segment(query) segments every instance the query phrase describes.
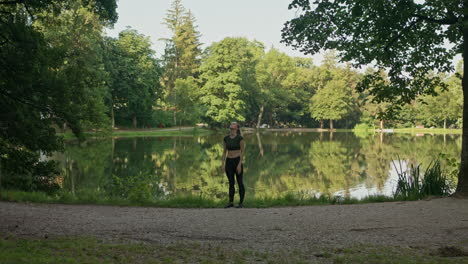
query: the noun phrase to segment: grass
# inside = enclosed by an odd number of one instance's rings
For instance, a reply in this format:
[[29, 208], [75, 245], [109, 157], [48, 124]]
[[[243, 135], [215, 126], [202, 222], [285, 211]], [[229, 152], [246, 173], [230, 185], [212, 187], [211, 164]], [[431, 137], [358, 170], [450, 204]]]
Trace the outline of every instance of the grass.
[[[85, 136], [90, 137], [154, 137], [177, 136], [192, 136], [196, 135], [199, 136], [208, 135], [214, 133], [210, 130], [205, 128], [195, 128], [191, 129], [171, 130], [163, 129], [141, 130], [120, 130], [114, 131], [110, 133], [103, 133], [85, 132]], [[73, 139], [75, 138], [74, 134], [70, 132], [56, 134], [63, 136], [65, 140], [66, 139]]]
[[[458, 250], [450, 250], [408, 247], [388, 246], [359, 245], [340, 248], [328, 248], [317, 245], [310, 245], [311, 249], [307, 251], [301, 250], [281, 250], [259, 251], [250, 248], [242, 249], [236, 249], [226, 246], [214, 246], [208, 243], [197, 243], [181, 242], [169, 245], [163, 245], [155, 243], [146, 243], [118, 241], [108, 241], [92, 237], [62, 237], [40, 238], [22, 238], [0, 233], [0, 263], [90, 263], [219, 263], [377, 263], [468, 263], [468, 253], [457, 247], [451, 247]], [[446, 255], [445, 252], [458, 252], [456, 255]]]
[[462, 129], [450, 129], [436, 128], [432, 129], [428, 128], [399, 128], [397, 129], [393, 129], [394, 134], [395, 133], [401, 133], [420, 134], [446, 134], [462, 134]]
[[400, 159], [398, 159], [399, 163], [398, 167], [394, 162], [394, 166], [398, 175], [398, 181], [394, 196], [396, 199], [411, 200], [423, 199], [429, 196], [448, 196], [451, 191], [450, 183], [446, 175], [441, 166], [440, 160], [436, 159], [431, 162], [424, 173], [422, 173], [420, 164], [416, 166], [414, 164], [410, 164], [409, 168], [404, 172]]
[[[0, 195], [0, 200], [14, 202], [56, 203], [69, 204], [89, 204], [104, 205], [127, 206], [145, 206], [175, 208], [222, 208], [227, 204], [227, 200], [213, 200], [212, 197], [206, 197], [198, 195], [179, 195], [166, 197], [161, 199], [133, 201], [121, 198], [111, 197], [107, 197], [98, 193], [85, 192], [74, 195], [68, 192], [60, 192], [50, 195], [43, 192], [29, 192], [14, 190], [1, 190]], [[287, 194], [280, 197], [248, 198], [244, 201], [245, 208], [262, 208], [292, 206], [328, 205], [335, 204], [356, 204], [382, 202], [389, 202], [400, 200], [391, 197], [380, 195], [371, 196], [361, 199], [350, 198], [339, 196], [333, 196], [325, 195], [317, 198], [294, 194]]]

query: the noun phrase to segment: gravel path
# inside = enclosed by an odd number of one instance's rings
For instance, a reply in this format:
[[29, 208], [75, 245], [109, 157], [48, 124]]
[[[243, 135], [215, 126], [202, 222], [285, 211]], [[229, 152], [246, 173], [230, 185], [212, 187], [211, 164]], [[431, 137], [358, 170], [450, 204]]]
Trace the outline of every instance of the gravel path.
[[223, 245], [260, 250], [266, 249], [285, 248], [307, 249], [318, 246], [333, 247], [360, 244], [424, 246], [439, 246], [454, 245], [468, 247], [468, 199], [443, 198], [425, 201], [381, 203], [370, 204], [290, 207], [259, 209], [250, 208], [210, 209], [184, 209], [82, 205], [34, 204], [0, 202], [0, 233], [4, 233], [35, 237], [71, 235], [89, 235], [107, 239], [118, 239], [167, 244], [175, 242], [206, 242], [216, 245]]

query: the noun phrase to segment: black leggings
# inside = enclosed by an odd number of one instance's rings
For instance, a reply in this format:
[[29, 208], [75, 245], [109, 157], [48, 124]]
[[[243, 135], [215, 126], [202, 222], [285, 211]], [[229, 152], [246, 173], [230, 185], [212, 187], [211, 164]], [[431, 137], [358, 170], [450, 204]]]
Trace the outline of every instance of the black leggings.
[[241, 166], [241, 172], [237, 174], [237, 167], [239, 163], [240, 159], [240, 157], [236, 157], [238, 158], [226, 158], [226, 164], [225, 169], [229, 182], [229, 203], [233, 203], [234, 199], [235, 187], [234, 175], [236, 175], [236, 179], [239, 187], [239, 191], [240, 199], [239, 203], [243, 203], [244, 198], [245, 194], [245, 190], [243, 182], [243, 163]]

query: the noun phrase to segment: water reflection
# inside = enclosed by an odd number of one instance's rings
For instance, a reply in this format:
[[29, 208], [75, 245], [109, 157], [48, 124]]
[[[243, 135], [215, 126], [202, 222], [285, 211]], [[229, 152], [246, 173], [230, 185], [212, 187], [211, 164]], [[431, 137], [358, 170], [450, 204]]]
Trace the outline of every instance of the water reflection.
[[[245, 169], [244, 180], [247, 190], [246, 197], [270, 197], [281, 196], [289, 192], [301, 192], [309, 195], [328, 194], [338, 194], [359, 198], [372, 194], [382, 194], [391, 195], [397, 178], [392, 163], [398, 156], [406, 161], [426, 165], [441, 152], [459, 158], [461, 139], [459, 135], [427, 135], [419, 137], [394, 134], [356, 135], [352, 133], [312, 133], [270, 132], [245, 135], [246, 142]], [[197, 194], [214, 199], [223, 199], [227, 197], [227, 178], [221, 170], [222, 136], [198, 137], [159, 137], [110, 139], [89, 141], [80, 145], [75, 142], [67, 142], [65, 153], [58, 153], [53, 157], [61, 163], [61, 175], [57, 180], [63, 188], [77, 195], [90, 194], [108, 197], [118, 197], [135, 201], [144, 201], [161, 198], [175, 194]]]

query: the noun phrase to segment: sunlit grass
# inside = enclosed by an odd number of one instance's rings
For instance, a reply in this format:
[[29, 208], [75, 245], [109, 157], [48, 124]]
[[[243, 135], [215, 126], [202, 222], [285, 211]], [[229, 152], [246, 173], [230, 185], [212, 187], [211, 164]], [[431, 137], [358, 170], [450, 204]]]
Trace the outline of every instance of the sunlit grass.
[[[198, 136], [209, 135], [215, 132], [205, 128], [192, 128], [190, 129], [170, 130], [164, 129], [142, 130], [131, 130], [125, 131], [121, 130], [108, 133], [101, 133], [85, 132], [85, 137], [134, 137], [154, 137], [177, 136], [191, 136], [196, 135]], [[68, 132], [66, 133], [58, 133], [58, 135], [63, 136], [64, 139], [71, 139], [75, 138], [73, 133]]]
[[398, 129], [393, 129], [394, 134], [395, 133], [401, 133], [420, 134], [462, 134], [462, 129], [451, 129], [435, 128], [431, 129], [431, 128], [400, 128]]
[[[146, 206], [176, 208], [223, 208], [227, 203], [227, 199], [213, 199], [209, 197], [198, 195], [182, 194], [169, 196], [157, 199], [143, 200], [134, 201], [117, 197], [107, 197], [102, 194], [90, 192], [80, 193], [75, 195], [69, 192], [62, 191], [52, 195], [40, 192], [29, 192], [13, 190], [2, 190], [0, 193], [0, 199], [4, 201], [21, 202], [55, 203], [70, 204], [87, 204], [106, 205], [129, 206]], [[279, 197], [260, 197], [246, 198], [243, 205], [247, 208], [261, 208], [291, 206], [331, 205], [338, 204], [353, 204], [396, 201], [395, 197], [390, 197], [382, 195], [376, 195], [370, 196], [360, 199], [338, 196], [328, 195], [324, 195], [317, 197], [309, 197], [299, 194], [289, 193]]]

